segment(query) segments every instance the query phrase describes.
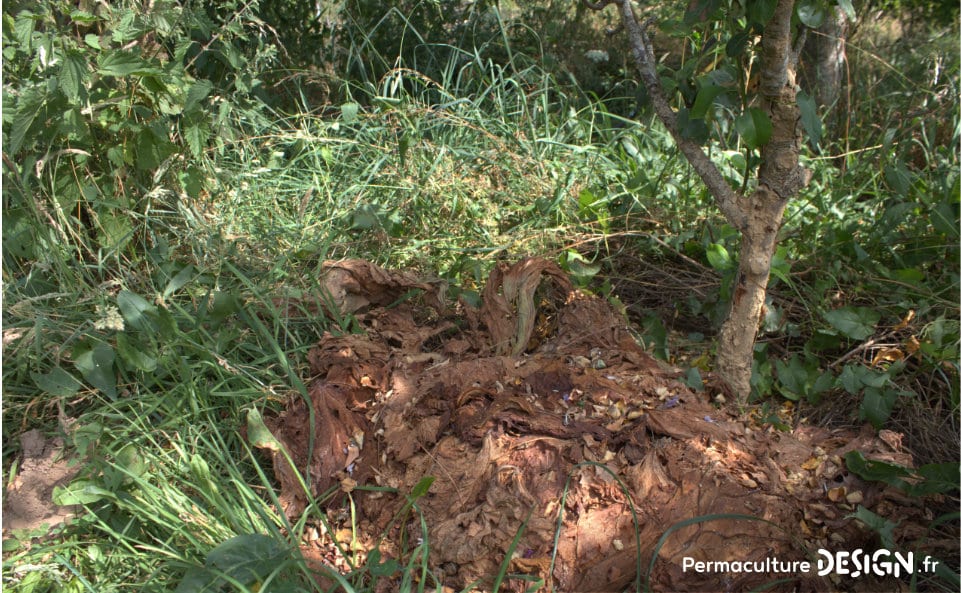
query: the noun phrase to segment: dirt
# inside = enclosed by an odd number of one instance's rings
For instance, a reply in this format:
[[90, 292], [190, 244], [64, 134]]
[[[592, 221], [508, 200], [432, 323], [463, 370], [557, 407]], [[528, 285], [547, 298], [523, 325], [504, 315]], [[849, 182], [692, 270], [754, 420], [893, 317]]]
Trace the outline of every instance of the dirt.
[[[309, 483], [314, 498], [332, 490], [328, 508], [340, 508], [348, 491], [360, 517], [359, 530], [374, 537], [385, 532], [384, 556], [401, 555], [398, 542], [420, 538], [417, 520], [396, 521], [413, 489], [428, 475], [434, 479], [428, 493], [416, 501], [429, 531], [431, 568], [444, 584], [458, 590], [478, 579], [490, 584], [519, 534], [508, 564], [512, 574], [544, 579], [543, 591], [623, 591], [644, 574], [656, 553], [650, 584], [653, 591], [744, 591], [785, 578], [770, 591], [829, 591], [842, 585], [812, 573], [696, 573], [683, 564], [687, 561], [813, 561], [816, 549], [846, 550], [879, 548], [873, 532], [848, 516], [860, 505], [900, 522], [894, 535], [916, 533], [932, 520], [919, 499], [908, 499], [881, 484], [864, 482], [844, 468], [843, 456], [849, 451], [911, 467], [911, 459], [894, 437], [880, 438], [872, 431], [832, 431], [804, 425], [790, 433], [760, 426], [736, 411], [716, 378], [707, 376], [708, 394], [693, 391], [680, 381], [680, 372], [655, 360], [636, 342], [623, 318], [603, 299], [575, 290], [561, 269], [549, 261], [529, 257], [513, 265], [501, 264], [492, 272], [477, 309], [463, 299], [448, 309], [443, 283], [385, 270], [367, 262], [352, 260], [326, 264], [325, 285], [330, 296], [313, 305], [334, 314], [354, 314], [364, 334], [325, 335], [310, 353], [309, 399], [293, 396], [282, 413], [265, 421]], [[299, 518], [309, 500], [283, 454], [273, 451], [273, 462], [287, 515]], [[845, 590], [899, 590], [899, 582], [873, 578], [847, 582]], [[516, 578], [508, 581], [509, 590], [524, 590], [532, 581]], [[386, 487], [376, 491], [357, 489], [358, 485]]]
[[55, 527], [76, 516], [77, 507], [56, 505], [53, 501], [53, 489], [57, 486], [65, 486], [81, 468], [77, 465], [71, 466], [66, 459], [62, 459], [63, 439], [48, 439], [38, 430], [33, 429], [20, 435], [22, 458], [19, 469], [9, 485], [5, 488], [3, 503], [3, 527], [4, 539], [14, 530], [25, 530], [34, 531], [44, 526]]

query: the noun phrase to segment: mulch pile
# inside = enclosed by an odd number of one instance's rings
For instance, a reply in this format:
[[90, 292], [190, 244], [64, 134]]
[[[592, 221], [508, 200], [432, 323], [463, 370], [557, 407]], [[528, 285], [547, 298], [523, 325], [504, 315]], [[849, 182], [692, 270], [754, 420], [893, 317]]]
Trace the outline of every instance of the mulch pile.
[[[878, 549], [875, 534], [849, 516], [860, 505], [900, 522], [895, 537], [918, 537], [931, 520], [920, 503], [878, 483], [866, 483], [845, 469], [842, 457], [853, 449], [870, 458], [911, 466], [911, 459], [891, 436], [803, 427], [789, 434], [762, 427], [680, 382], [680, 372], [653, 359], [633, 338], [623, 318], [603, 299], [575, 290], [561, 269], [544, 259], [528, 258], [513, 265], [501, 264], [493, 271], [476, 308], [463, 299], [449, 309], [443, 283], [353, 260], [325, 264], [326, 307], [355, 316], [364, 334], [326, 335], [310, 353], [309, 403], [297, 395], [267, 425], [310, 484], [312, 497], [340, 487], [330, 505], [340, 504], [348, 490], [361, 520], [361, 530], [392, 542], [415, 541], [421, 534], [418, 520], [396, 521], [412, 490], [427, 476], [435, 478], [427, 494], [416, 500], [428, 528], [433, 576], [457, 590], [478, 579], [489, 585], [521, 531], [509, 562], [510, 573], [530, 577], [507, 581], [506, 590], [523, 590], [536, 578], [545, 579], [544, 591], [616, 592], [632, 586], [658, 554], [649, 582], [653, 591], [744, 591], [785, 578], [771, 590], [790, 591], [899, 590], [905, 581], [871, 576], [842, 582], [814, 573], [696, 572], [690, 561], [816, 561], [816, 550]], [[287, 515], [298, 517], [309, 504], [301, 483], [281, 452], [273, 451], [274, 465]], [[383, 555], [399, 554], [397, 547], [381, 544]], [[375, 492], [353, 488], [358, 485], [387, 487]]]

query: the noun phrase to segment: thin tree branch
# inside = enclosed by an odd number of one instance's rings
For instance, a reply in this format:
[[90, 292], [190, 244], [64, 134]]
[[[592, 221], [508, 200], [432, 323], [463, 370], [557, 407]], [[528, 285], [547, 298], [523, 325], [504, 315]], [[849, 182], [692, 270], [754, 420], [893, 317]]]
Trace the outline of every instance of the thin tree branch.
[[669, 131], [679, 148], [714, 198], [720, 210], [731, 224], [740, 231], [744, 230], [747, 220], [746, 215], [738, 205], [739, 195], [723, 177], [701, 146], [684, 137], [680, 132], [677, 122], [677, 117], [666, 98], [656, 70], [656, 63], [651, 44], [646, 32], [648, 22], [643, 26], [639, 24], [633, 10], [630, 0], [602, 0], [596, 2], [584, 1], [587, 6], [596, 9], [602, 8], [611, 3], [619, 5], [624, 26], [628, 34], [635, 63], [642, 81], [648, 91], [655, 113]]

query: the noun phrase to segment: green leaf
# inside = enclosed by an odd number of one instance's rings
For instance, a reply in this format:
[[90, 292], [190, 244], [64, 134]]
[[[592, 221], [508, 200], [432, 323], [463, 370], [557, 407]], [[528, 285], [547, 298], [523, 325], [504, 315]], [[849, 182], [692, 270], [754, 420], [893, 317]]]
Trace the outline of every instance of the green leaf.
[[128, 443], [118, 451], [115, 457], [116, 464], [121, 467], [134, 476], [140, 476], [144, 474], [148, 468], [146, 460], [140, 452], [137, 446], [132, 443]]
[[87, 24], [96, 22], [98, 18], [95, 14], [82, 10], [74, 9], [70, 14], [70, 19], [77, 23]]
[[86, 91], [84, 84], [87, 78], [87, 63], [82, 53], [76, 50], [70, 50], [66, 52], [60, 70], [60, 86], [69, 100], [75, 103], [79, 102], [85, 99]]
[[858, 375], [855, 370], [855, 365], [845, 365], [837, 381], [849, 394], [855, 395], [859, 394], [863, 386]]
[[760, 25], [762, 27], [768, 23], [774, 15], [774, 9], [777, 8], [777, 0], [748, 0], [747, 7], [747, 20], [748, 24]]
[[793, 356], [787, 364], [780, 360], [775, 361], [775, 367], [777, 371], [777, 378], [783, 395], [789, 399], [796, 401], [802, 396], [806, 396], [809, 390], [808, 385], [808, 381], [810, 373], [808, 369], [798, 356]]
[[263, 579], [276, 569], [283, 561], [289, 558], [290, 552], [283, 542], [263, 534], [243, 534], [229, 539], [212, 550], [207, 556], [205, 565], [210, 568], [214, 568], [244, 583], [252, 583]]
[[145, 76], [150, 75], [162, 75], [163, 71], [158, 68], [152, 66], [138, 55], [130, 51], [118, 50], [113, 50], [103, 54], [99, 62], [98, 72], [103, 76], [114, 76], [119, 77], [131, 75]]
[[227, 576], [248, 586], [258, 583], [275, 571], [291, 556], [285, 544], [272, 537], [260, 534], [244, 534], [229, 539], [209, 552], [203, 568], [198, 567], [190, 570], [177, 587], [176, 593], [195, 593], [220, 591], [228, 582]]
[[768, 23], [774, 14], [777, 3], [777, 0], [748, 0], [746, 8], [746, 14], [749, 24], [756, 24], [762, 27]]
[[715, 70], [698, 77], [697, 82], [698, 92], [693, 106], [690, 112], [690, 117], [695, 118], [704, 118], [717, 96], [729, 90], [732, 86], [734, 81], [732, 76], [726, 70]]
[[900, 195], [906, 197], [911, 189], [912, 183], [911, 174], [902, 162], [896, 162], [893, 166], [889, 165], [884, 166], [884, 177], [888, 186]]
[[800, 0], [797, 5], [796, 9], [799, 20], [806, 26], [813, 29], [820, 27], [826, 17], [827, 5], [823, 0]]
[[116, 399], [117, 395], [116, 385], [117, 381], [114, 369], [115, 354], [114, 350], [108, 343], [98, 342], [92, 349], [86, 344], [80, 345], [74, 353], [74, 364], [87, 382], [101, 391], [111, 399]]
[[918, 472], [924, 479], [924, 481], [916, 485], [914, 489], [918, 494], [923, 495], [938, 493], [945, 493], [961, 489], [961, 465], [957, 462], [949, 462], [947, 463], [927, 464], [918, 468]]
[[723, 245], [717, 243], [713, 243], [708, 246], [706, 253], [707, 258], [712, 268], [719, 272], [724, 272], [730, 270], [733, 266], [733, 262], [727, 250]]
[[199, 159], [203, 156], [205, 147], [210, 136], [210, 131], [204, 122], [196, 122], [186, 126], [184, 133], [185, 140], [193, 156]]
[[169, 282], [163, 292], [163, 298], [166, 299], [179, 290], [189, 282], [192, 280], [195, 270], [193, 264], [186, 266], [175, 275]]
[[156, 306], [149, 302], [141, 296], [126, 290], [121, 290], [118, 294], [116, 298], [117, 305], [126, 323], [130, 327], [143, 331], [155, 331], [157, 326], [151, 321], [157, 315], [157, 310]]
[[99, 235], [101, 246], [107, 249], [114, 250], [121, 250], [131, 238], [133, 233], [132, 218], [121, 211], [106, 211], [97, 213], [101, 230], [102, 231]]
[[157, 361], [156, 354], [153, 347], [144, 346], [143, 344], [132, 341], [126, 334], [121, 333], [117, 335], [117, 350], [120, 357], [128, 367], [149, 373], [157, 369]]
[[268, 450], [278, 452], [282, 450], [282, 445], [264, 424], [261, 414], [256, 408], [251, 408], [247, 414], [247, 436], [249, 441], [254, 447]]
[[868, 308], [847, 306], [824, 314], [825, 318], [831, 326], [844, 335], [855, 340], [863, 340], [873, 335], [875, 328], [881, 317], [880, 313]]
[[102, 46], [100, 44], [100, 37], [94, 34], [86, 34], [84, 37], [84, 41], [87, 46], [97, 50], [103, 50]]
[[183, 109], [186, 113], [198, 105], [209, 95], [213, 88], [213, 83], [209, 80], [203, 79], [197, 81], [191, 85], [187, 93]]
[[105, 489], [92, 480], [79, 479], [74, 481], [63, 487], [58, 486], [54, 488], [52, 497], [55, 504], [63, 506], [82, 504], [91, 504], [106, 499], [112, 499], [116, 498], [113, 492]]
[[704, 386], [703, 381], [699, 369], [695, 367], [691, 367], [686, 373], [685, 384], [696, 391], [704, 391]]
[[21, 148], [29, 130], [43, 107], [43, 101], [41, 97], [30, 93], [21, 97], [18, 103], [16, 113], [11, 128], [9, 150], [11, 154], [17, 153]]
[[411, 497], [415, 499], [420, 498], [427, 494], [431, 486], [435, 480], [435, 477], [431, 476], [426, 476], [419, 481], [414, 487], [411, 492]]
[[868, 386], [864, 390], [863, 397], [859, 411], [859, 420], [867, 420], [876, 428], [881, 428], [890, 416], [898, 399], [899, 392], [892, 388], [880, 388]]
[[879, 535], [883, 548], [895, 549], [895, 545], [893, 531], [898, 524], [874, 513], [860, 504], [855, 512], [847, 517], [858, 519]]
[[352, 102], [348, 102], [341, 105], [341, 120], [345, 123], [351, 123], [356, 122], [360, 106], [358, 103]]
[[819, 144], [821, 140], [823, 131], [822, 122], [817, 111], [817, 107], [815, 99], [801, 90], [797, 95], [797, 101], [801, 116], [802, 125], [815, 151], [819, 151]]
[[67, 371], [58, 366], [46, 374], [31, 372], [31, 376], [38, 387], [45, 392], [56, 397], [68, 397], [73, 395], [82, 387], [82, 383]]
[[763, 110], [756, 108], [749, 108], [748, 110], [735, 118], [735, 127], [738, 133], [745, 143], [750, 149], [755, 149], [768, 143], [773, 132], [772, 124], [768, 116]]

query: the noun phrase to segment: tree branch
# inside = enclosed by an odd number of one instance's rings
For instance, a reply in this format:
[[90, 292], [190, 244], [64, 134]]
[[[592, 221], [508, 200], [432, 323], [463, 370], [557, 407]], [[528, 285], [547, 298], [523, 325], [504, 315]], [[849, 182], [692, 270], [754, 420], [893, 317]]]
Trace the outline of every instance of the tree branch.
[[643, 83], [647, 89], [655, 112], [674, 139], [677, 145], [716, 201], [719, 208], [730, 223], [739, 230], [743, 231], [748, 218], [738, 205], [739, 196], [722, 176], [716, 166], [709, 158], [700, 145], [684, 137], [678, 128], [677, 117], [666, 98], [656, 70], [656, 63], [651, 44], [646, 32], [647, 23], [643, 26], [639, 24], [633, 10], [630, 0], [601, 0], [596, 2], [584, 1], [589, 8], [599, 9], [611, 3], [619, 5], [624, 26], [627, 31], [635, 63]]

